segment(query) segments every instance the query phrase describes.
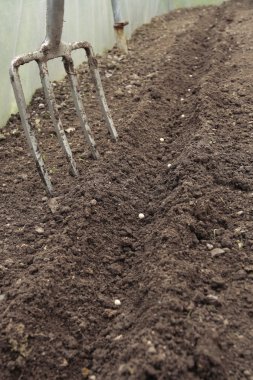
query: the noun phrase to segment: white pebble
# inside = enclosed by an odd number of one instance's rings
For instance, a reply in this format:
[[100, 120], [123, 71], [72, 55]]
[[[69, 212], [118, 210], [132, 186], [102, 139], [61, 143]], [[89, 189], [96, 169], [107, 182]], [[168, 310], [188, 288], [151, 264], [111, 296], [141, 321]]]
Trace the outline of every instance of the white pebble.
[[144, 214], [143, 213], [139, 213], [138, 217], [140, 218], [138, 219], [143, 219], [144, 218]]
[[191, 89], [189, 87], [188, 92], [191, 92]]
[[38, 226], [36, 228], [35, 226], [35, 231], [40, 234], [43, 234], [44, 233], [44, 229], [42, 227]]
[[192, 73], [191, 75], [190, 73], [189, 77], [193, 77]]
[[115, 299], [114, 302], [114, 303], [116, 306], [120, 306], [121, 305], [121, 301], [119, 299]]
[[38, 106], [39, 109], [44, 109], [45, 107], [46, 106], [42, 103], [41, 102]]
[[163, 142], [164, 142], [164, 138], [160, 138], [160, 141]]
[[179, 99], [182, 101], [186, 100], [182, 97], [182, 98]]
[[182, 113], [181, 118], [185, 118], [185, 115], [183, 114]]
[[166, 166], [169, 168], [171, 168], [172, 164], [170, 163]]

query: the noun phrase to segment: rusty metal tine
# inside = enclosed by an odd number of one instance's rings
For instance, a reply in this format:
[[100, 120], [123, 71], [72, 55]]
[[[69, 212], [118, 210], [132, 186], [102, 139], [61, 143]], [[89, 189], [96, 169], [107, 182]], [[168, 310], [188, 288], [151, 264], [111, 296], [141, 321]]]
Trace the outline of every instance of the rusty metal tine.
[[104, 117], [109, 131], [111, 135], [112, 139], [116, 141], [118, 137], [118, 135], [113, 122], [108, 105], [107, 104], [102, 84], [99, 72], [97, 66], [97, 62], [92, 50], [91, 46], [86, 46], [85, 49], [88, 60], [89, 67], [91, 72], [92, 76], [95, 86], [97, 95], [101, 108]]
[[20, 116], [22, 124], [26, 137], [29, 146], [33, 157], [35, 160], [38, 171], [42, 179], [46, 186], [46, 188], [49, 194], [52, 195], [53, 189], [52, 185], [41, 154], [39, 150], [38, 144], [34, 133], [29, 123], [29, 118], [26, 109], [26, 104], [23, 90], [18, 71], [18, 69], [12, 65], [10, 69], [10, 77], [19, 111]]
[[37, 61], [40, 70], [40, 74], [42, 85], [44, 90], [45, 96], [51, 117], [58, 139], [63, 150], [70, 165], [71, 171], [74, 176], [78, 175], [78, 170], [77, 172], [76, 164], [73, 157], [72, 152], [67, 139], [60, 117], [55, 98], [52, 85], [49, 78], [47, 64], [44, 62]]
[[72, 94], [77, 114], [80, 121], [81, 127], [85, 135], [87, 141], [91, 148], [93, 158], [98, 159], [99, 157], [99, 153], [96, 148], [96, 144], [92, 135], [92, 133], [88, 123], [87, 118], [81, 97], [79, 86], [76, 73], [74, 67], [73, 61], [71, 57], [63, 57], [63, 61], [65, 70], [68, 76], [70, 82]]

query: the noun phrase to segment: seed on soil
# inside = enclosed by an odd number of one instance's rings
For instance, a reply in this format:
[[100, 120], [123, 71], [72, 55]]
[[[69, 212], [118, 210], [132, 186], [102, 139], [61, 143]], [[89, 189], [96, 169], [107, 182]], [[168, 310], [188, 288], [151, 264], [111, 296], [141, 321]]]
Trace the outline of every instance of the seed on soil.
[[182, 113], [181, 118], [185, 118], [185, 115], [183, 114]]
[[66, 131], [69, 135], [72, 131], [73, 133], [76, 129], [73, 127], [68, 127], [70, 128], [66, 128], [65, 131], [65, 133]]
[[166, 167], [171, 168], [172, 164], [170, 163], [166, 165], [168, 166]]
[[138, 219], [143, 219], [145, 217], [143, 213], [139, 213], [138, 217], [140, 218]]
[[244, 248], [243, 247], [243, 242], [241, 241], [237, 241], [238, 247], [240, 249]]
[[186, 100], [182, 97], [182, 98], [179, 99], [182, 101]]
[[163, 142], [164, 142], [164, 138], [160, 138], [160, 141]]
[[115, 341], [117, 341], [122, 339], [123, 335], [119, 335], [115, 337], [114, 340]]
[[114, 302], [114, 303], [116, 306], [120, 306], [121, 305], [121, 301], [119, 299], [115, 299]]

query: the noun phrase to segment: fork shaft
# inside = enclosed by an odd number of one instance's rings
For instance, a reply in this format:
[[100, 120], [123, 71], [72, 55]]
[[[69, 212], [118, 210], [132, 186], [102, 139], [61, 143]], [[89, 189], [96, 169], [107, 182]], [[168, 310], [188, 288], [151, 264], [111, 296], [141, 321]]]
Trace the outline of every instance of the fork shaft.
[[122, 22], [122, 18], [121, 13], [120, 4], [119, 0], [111, 0], [111, 3], [113, 12], [114, 20], [115, 24], [120, 23]]
[[40, 73], [41, 80], [44, 91], [45, 96], [51, 117], [58, 139], [63, 150], [70, 165], [71, 172], [74, 176], [78, 175], [78, 170], [77, 172], [76, 164], [73, 158], [72, 154], [65, 132], [62, 124], [57, 106], [56, 101], [53, 90], [52, 85], [49, 79], [47, 64], [44, 62], [38, 62]]
[[47, 8], [46, 31], [46, 36], [44, 44], [45, 45], [50, 49], [54, 50], [57, 49], [61, 41], [62, 31], [63, 27], [64, 9], [64, 0], [47, 0]]

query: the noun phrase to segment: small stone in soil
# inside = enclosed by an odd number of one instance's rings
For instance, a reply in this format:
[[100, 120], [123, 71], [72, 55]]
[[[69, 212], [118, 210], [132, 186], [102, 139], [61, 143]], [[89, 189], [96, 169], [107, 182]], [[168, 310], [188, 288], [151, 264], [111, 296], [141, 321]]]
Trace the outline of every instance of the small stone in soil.
[[56, 198], [50, 198], [48, 201], [48, 205], [52, 213], [54, 214], [57, 210], [59, 206], [59, 205]]
[[242, 268], [241, 270], [238, 271], [234, 274], [233, 279], [236, 280], [244, 280], [247, 276], [246, 270], [245, 272]]
[[20, 173], [22, 174], [18, 174], [17, 177], [18, 178], [24, 180], [24, 181], [28, 179], [28, 175], [25, 173]]
[[226, 285], [224, 279], [220, 277], [216, 277], [211, 280], [211, 284], [210, 284], [212, 289], [217, 290], [225, 289], [226, 287]]
[[95, 206], [97, 203], [96, 199], [92, 199], [90, 202], [91, 205]]
[[120, 89], [119, 89], [115, 91], [114, 95], [116, 98], [120, 98], [124, 97], [124, 92]]
[[219, 248], [215, 248], [211, 250], [211, 255], [213, 258], [218, 257], [226, 252], [224, 251], [226, 250]]
[[37, 226], [36, 228], [35, 226], [35, 231], [40, 234], [43, 234], [44, 233], [44, 229], [41, 227]]
[[160, 141], [163, 142], [164, 142], [164, 138], [160, 138]]
[[218, 296], [211, 294], [210, 294], [206, 296], [205, 301], [206, 301], [205, 303], [216, 306], [221, 306], [221, 302], [219, 300]]
[[168, 166], [166, 167], [171, 168], [172, 164], [170, 163], [166, 165]]
[[115, 299], [114, 302], [114, 303], [116, 306], [120, 306], [121, 305], [121, 301], [119, 299]]
[[139, 213], [138, 217], [140, 218], [138, 219], [143, 219], [144, 218], [144, 214], [143, 213]]
[[244, 269], [247, 273], [253, 273], [253, 265], [248, 265], [250, 266], [245, 266]]

